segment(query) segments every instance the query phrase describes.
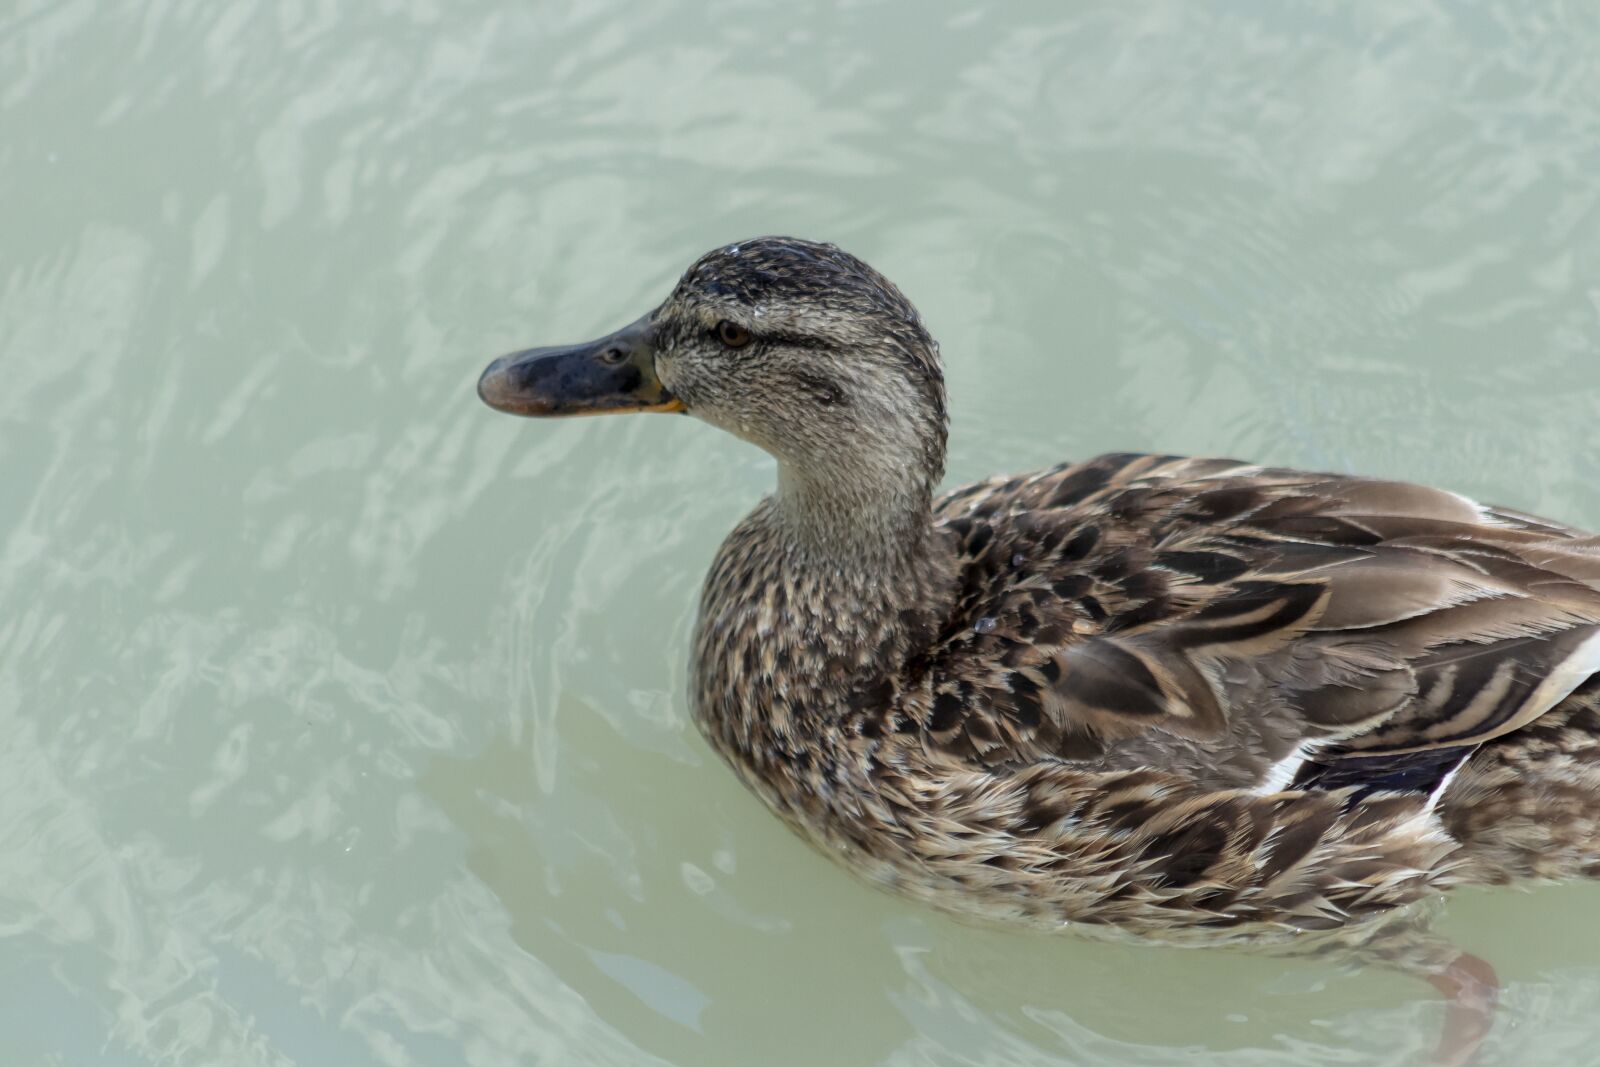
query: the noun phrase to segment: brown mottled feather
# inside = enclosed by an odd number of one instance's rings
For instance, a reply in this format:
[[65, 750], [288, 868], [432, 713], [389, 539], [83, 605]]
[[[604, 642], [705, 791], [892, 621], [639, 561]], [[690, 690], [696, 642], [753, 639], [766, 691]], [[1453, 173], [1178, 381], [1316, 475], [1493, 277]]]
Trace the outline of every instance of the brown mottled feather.
[[[1268, 767], [1303, 743], [1319, 764], [1351, 756], [1477, 745], [1521, 727], [1550, 709], [1595, 668], [1592, 648], [1583, 674], [1560, 685], [1545, 684], [1600, 628], [1600, 590], [1570, 576], [1593, 567], [1592, 545], [1575, 531], [1476, 506], [1450, 493], [1398, 483], [1270, 469], [1224, 461], [1117, 455], [1015, 481], [966, 488], [939, 502], [944, 526], [959, 537], [967, 595], [957, 602], [952, 630], [930, 659], [942, 676], [946, 743], [990, 765], [1054, 757], [1106, 768], [1149, 766], [1151, 741], [1167, 736], [1206, 744], [1170, 749], [1163, 769], [1245, 788], [1261, 785]], [[1218, 762], [1217, 746], [1237, 748], [1237, 759]]]
[[[1567, 848], [1564, 864], [1540, 859], [1551, 843], [1531, 817], [1511, 845], [1458, 808], [1460, 797], [1487, 794], [1534, 806], [1495, 745], [1555, 709], [1590, 708], [1588, 695], [1545, 685], [1600, 624], [1600, 592], [1574, 577], [1588, 565], [1583, 535], [1420, 487], [1174, 457], [1111, 456], [1034, 475], [967, 486], [939, 500], [929, 549], [914, 602], [944, 604], [914, 635], [866, 607], [881, 590], [799, 573], [776, 577], [786, 565], [770, 503], [734, 532], [708, 579], [697, 662], [710, 668], [697, 690], [707, 732], [749, 783], [799, 830], [874, 879], [950, 910], [1009, 922], [1114, 926], [1178, 940], [1272, 942], [1275, 932], [1327, 930], [1381, 915], [1455, 881], [1594, 867], [1595, 819], [1565, 825], [1589, 836]], [[748, 629], [736, 604], [785, 588], [791, 628], [762, 611], [767, 628]], [[718, 641], [761, 648], [762, 669], [717, 671], [734, 658]], [[1274, 763], [1307, 754], [1291, 780], [1268, 781]], [[857, 677], [871, 677], [834, 704], [827, 680]], [[1599, 734], [1562, 734], [1588, 748], [1600, 784]], [[1481, 751], [1440, 802], [1431, 795], [1466, 758]], [[806, 665], [819, 635], [831, 649], [821, 668]]]

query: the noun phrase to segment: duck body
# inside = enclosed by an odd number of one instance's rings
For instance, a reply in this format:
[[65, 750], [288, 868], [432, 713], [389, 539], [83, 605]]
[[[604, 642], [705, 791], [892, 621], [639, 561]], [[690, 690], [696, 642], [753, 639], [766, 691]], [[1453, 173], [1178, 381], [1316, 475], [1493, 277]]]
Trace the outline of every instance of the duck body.
[[1176, 942], [1285, 941], [1378, 918], [1454, 884], [1595, 873], [1600, 835], [1590, 800], [1600, 794], [1600, 599], [1595, 541], [1577, 531], [1419, 486], [1172, 456], [1118, 455], [957, 489], [936, 501], [924, 545], [888, 583], [809, 565], [765, 503], [725, 542], [708, 574], [694, 648], [693, 702], [700, 729], [745, 782], [799, 833], [873, 881], [965, 917], [1045, 928], [1106, 926]]

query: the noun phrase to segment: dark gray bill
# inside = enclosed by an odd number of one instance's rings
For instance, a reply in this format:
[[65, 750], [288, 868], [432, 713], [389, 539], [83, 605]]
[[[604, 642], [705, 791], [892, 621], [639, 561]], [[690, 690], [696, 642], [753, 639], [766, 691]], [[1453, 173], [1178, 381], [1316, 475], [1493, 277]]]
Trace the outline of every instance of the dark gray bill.
[[655, 372], [653, 348], [648, 339], [648, 315], [606, 337], [575, 345], [537, 348], [509, 354], [493, 361], [479, 379], [478, 392], [481, 399], [495, 409], [524, 416], [555, 417], [648, 411], [681, 412], [685, 406], [662, 385]]

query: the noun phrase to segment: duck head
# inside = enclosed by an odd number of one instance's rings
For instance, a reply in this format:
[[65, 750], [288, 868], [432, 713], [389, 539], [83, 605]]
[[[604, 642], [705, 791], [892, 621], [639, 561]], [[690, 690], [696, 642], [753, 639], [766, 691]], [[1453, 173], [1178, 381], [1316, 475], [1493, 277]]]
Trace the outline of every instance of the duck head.
[[498, 358], [482, 373], [479, 396], [496, 410], [545, 417], [645, 411], [686, 413], [757, 445], [779, 460], [779, 501], [815, 525], [822, 512], [887, 516], [920, 509], [925, 521], [932, 490], [943, 473], [947, 414], [937, 348], [912, 305], [895, 286], [865, 263], [834, 246], [785, 237], [762, 237], [717, 248], [692, 263], [663, 304], [618, 331], [582, 344], [531, 349]]

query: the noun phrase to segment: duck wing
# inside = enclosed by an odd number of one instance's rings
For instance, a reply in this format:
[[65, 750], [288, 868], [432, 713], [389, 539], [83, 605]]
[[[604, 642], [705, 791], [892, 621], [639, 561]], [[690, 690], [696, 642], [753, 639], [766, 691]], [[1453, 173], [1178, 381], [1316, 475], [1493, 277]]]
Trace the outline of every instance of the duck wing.
[[1226, 460], [1112, 454], [1028, 477], [972, 485], [939, 501], [941, 522], [958, 541], [963, 583], [949, 626], [932, 656], [927, 726], [931, 742], [985, 767], [1050, 759], [1121, 769], [1160, 767], [1218, 787], [1432, 789], [1479, 744], [1531, 723], [1600, 672], [1600, 538], [1505, 509], [1486, 508], [1453, 493], [1404, 483], [1261, 467]]

